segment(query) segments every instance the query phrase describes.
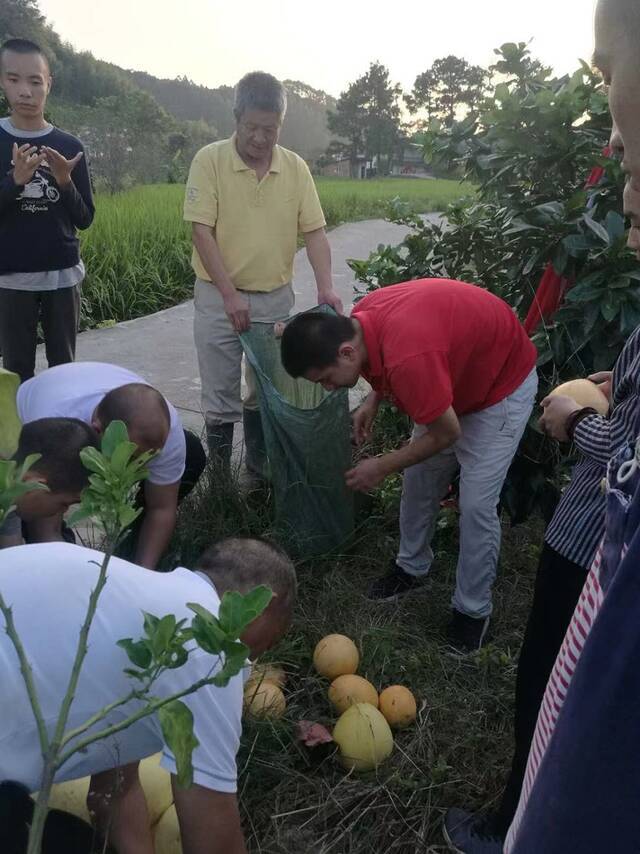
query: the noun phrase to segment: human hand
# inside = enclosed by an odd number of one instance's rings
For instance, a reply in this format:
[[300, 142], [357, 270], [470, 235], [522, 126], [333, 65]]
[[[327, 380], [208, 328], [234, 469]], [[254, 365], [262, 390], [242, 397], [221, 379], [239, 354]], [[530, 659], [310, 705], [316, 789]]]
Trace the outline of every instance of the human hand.
[[612, 383], [613, 371], [602, 371], [589, 375], [588, 379], [597, 384], [600, 390], [606, 396], [610, 404], [612, 401], [611, 397], [612, 391]]
[[557, 441], [562, 442], [568, 441], [569, 437], [566, 431], [566, 423], [569, 416], [574, 412], [582, 408], [573, 398], [563, 395], [548, 396], [542, 400], [541, 405], [544, 411], [539, 421], [540, 428], [548, 435]]
[[46, 154], [43, 152], [38, 153], [38, 148], [27, 143], [19, 146], [14, 142], [12, 152], [12, 157], [14, 165], [13, 172], [13, 179], [17, 187], [28, 184], [31, 180], [36, 170], [46, 159]]
[[318, 304], [321, 305], [326, 304], [332, 307], [340, 315], [344, 313], [343, 305], [342, 301], [336, 291], [332, 288], [325, 290], [318, 290]]
[[83, 156], [83, 151], [78, 152], [73, 158], [69, 159], [65, 158], [62, 154], [52, 148], [44, 146], [43, 151], [45, 152], [48, 165], [59, 187], [63, 188], [71, 183], [71, 173]]
[[345, 479], [347, 487], [355, 491], [366, 492], [378, 486], [387, 476], [387, 472], [380, 458], [369, 458], [360, 462], [353, 468], [345, 473]]
[[250, 328], [250, 321], [249, 304], [247, 299], [234, 290], [231, 294], [223, 298], [224, 309], [234, 330], [238, 333], [245, 331]]
[[352, 413], [352, 432], [355, 443], [359, 446], [371, 438], [373, 423], [377, 414], [378, 406], [373, 404], [368, 398]]

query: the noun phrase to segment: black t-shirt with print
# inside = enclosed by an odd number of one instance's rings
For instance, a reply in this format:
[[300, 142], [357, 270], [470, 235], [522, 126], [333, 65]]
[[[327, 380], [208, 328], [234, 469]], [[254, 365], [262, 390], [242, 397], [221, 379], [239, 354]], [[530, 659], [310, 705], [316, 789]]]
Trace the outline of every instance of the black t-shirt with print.
[[75, 266], [79, 261], [79, 244], [76, 230], [87, 228], [93, 220], [94, 206], [86, 157], [82, 157], [72, 172], [71, 186], [60, 189], [46, 161], [36, 171], [31, 181], [26, 186], [15, 186], [12, 174], [13, 167], [12, 158], [13, 144], [22, 145], [28, 143], [39, 148], [46, 146], [54, 149], [70, 160], [80, 151], [84, 151], [82, 144], [77, 138], [54, 127], [47, 133], [41, 136], [27, 138], [6, 130], [0, 125], [0, 274], [60, 270]]

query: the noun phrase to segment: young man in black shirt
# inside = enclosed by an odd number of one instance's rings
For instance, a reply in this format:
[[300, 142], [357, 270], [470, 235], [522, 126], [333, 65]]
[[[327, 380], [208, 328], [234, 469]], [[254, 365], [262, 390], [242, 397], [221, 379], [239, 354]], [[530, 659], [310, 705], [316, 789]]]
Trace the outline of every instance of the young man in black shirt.
[[79, 287], [84, 277], [84, 267], [80, 258], [77, 230], [88, 228], [93, 220], [94, 210], [89, 175], [82, 142], [50, 124], [44, 118], [45, 105], [51, 86], [51, 76], [47, 59], [37, 44], [21, 39], [11, 39], [0, 46], [0, 84], [8, 100], [11, 112], [9, 117], [0, 118], [0, 342], [5, 368], [18, 373], [23, 381], [34, 375], [38, 320], [41, 321], [49, 367], [74, 360], [79, 313]]

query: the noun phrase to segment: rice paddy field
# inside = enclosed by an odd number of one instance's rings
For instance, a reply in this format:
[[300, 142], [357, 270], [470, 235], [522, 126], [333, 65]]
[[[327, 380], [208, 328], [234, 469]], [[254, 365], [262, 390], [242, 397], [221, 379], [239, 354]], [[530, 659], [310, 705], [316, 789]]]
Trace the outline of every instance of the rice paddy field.
[[[190, 297], [193, 279], [190, 263], [190, 242], [189, 229], [182, 220], [183, 185], [144, 185], [119, 194], [98, 196], [96, 218], [91, 228], [82, 235], [82, 253], [87, 269], [83, 293], [82, 329], [106, 325], [145, 315], [174, 305]], [[329, 227], [356, 220], [384, 217], [392, 199], [397, 198], [410, 203], [416, 212], [441, 211], [450, 203], [474, 192], [470, 185], [446, 179], [431, 180], [382, 178], [361, 181], [337, 178], [318, 178], [317, 185]]]

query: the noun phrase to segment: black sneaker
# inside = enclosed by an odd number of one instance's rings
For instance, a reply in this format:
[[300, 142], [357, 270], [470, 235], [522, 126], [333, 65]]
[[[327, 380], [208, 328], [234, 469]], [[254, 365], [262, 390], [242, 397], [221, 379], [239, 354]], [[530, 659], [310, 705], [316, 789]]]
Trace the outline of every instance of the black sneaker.
[[451, 851], [461, 854], [502, 854], [503, 850], [504, 840], [495, 830], [489, 817], [481, 818], [459, 808], [450, 808], [445, 815], [443, 823], [443, 835]]
[[475, 618], [462, 613], [454, 609], [452, 613], [452, 619], [447, 629], [447, 637], [451, 644], [458, 649], [465, 652], [471, 652], [479, 650], [484, 643], [490, 619], [489, 617], [479, 618]]
[[378, 579], [371, 584], [367, 592], [367, 598], [372, 601], [381, 602], [387, 602], [396, 601], [400, 596], [419, 589], [423, 586], [423, 579], [411, 575], [402, 570], [393, 560], [391, 568], [388, 574]]

